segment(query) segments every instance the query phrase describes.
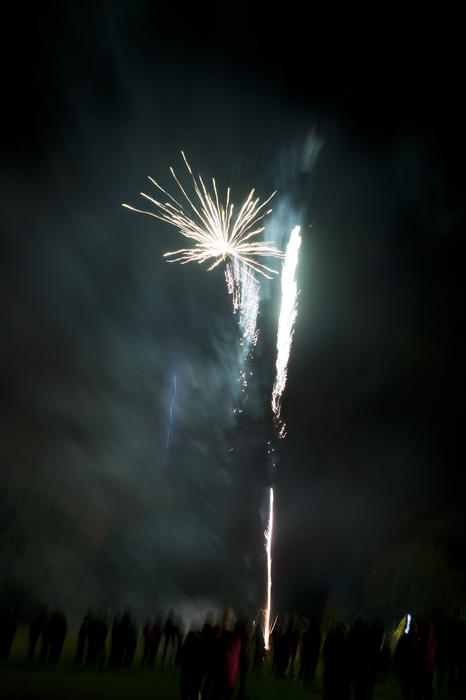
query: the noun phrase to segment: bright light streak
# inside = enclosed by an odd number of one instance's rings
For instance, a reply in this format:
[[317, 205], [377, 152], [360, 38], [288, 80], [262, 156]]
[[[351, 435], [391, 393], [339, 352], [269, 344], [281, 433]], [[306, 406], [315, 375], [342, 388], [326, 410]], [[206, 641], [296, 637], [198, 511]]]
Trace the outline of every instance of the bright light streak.
[[195, 241], [195, 246], [165, 253], [163, 257], [177, 256], [168, 261], [183, 264], [194, 261], [200, 263], [213, 260], [208, 268], [209, 271], [228, 258], [241, 262], [254, 271], [270, 279], [277, 271], [257, 261], [257, 256], [270, 256], [283, 259], [283, 253], [272, 244], [251, 239], [263, 231], [265, 227], [259, 223], [271, 210], [264, 209], [275, 193], [271, 194], [261, 205], [258, 198], [253, 198], [253, 188], [234, 217], [234, 205], [230, 200], [230, 188], [227, 189], [225, 203], [219, 201], [215, 179], [212, 179], [213, 196], [207, 189], [201, 176], [195, 177], [183, 152], [181, 153], [191, 178], [196, 197], [190, 198], [172, 168], [169, 169], [190, 209], [190, 214], [186, 213], [182, 204], [150, 177], [151, 182], [171, 201], [161, 202], [142, 192], [140, 194], [154, 204], [160, 213], [139, 209], [127, 204], [121, 205], [131, 210], [146, 214], [174, 225], [184, 237]]
[[[286, 384], [287, 374], [287, 367], [290, 354], [295, 322], [297, 314], [297, 303], [298, 291], [296, 279], [296, 272], [301, 242], [300, 227], [296, 226], [291, 232], [282, 269], [281, 282], [282, 298], [277, 337], [276, 377], [272, 392], [272, 408], [278, 433], [282, 438], [286, 435], [285, 426], [280, 416], [281, 407], [280, 400]], [[270, 488], [269, 523], [265, 535], [265, 543], [267, 562], [267, 601], [264, 620], [264, 636], [265, 648], [269, 649], [269, 641], [273, 626], [270, 622], [271, 610], [272, 566], [271, 552], [273, 527], [273, 489]], [[269, 445], [269, 454], [275, 450]]]
[[410, 629], [411, 621], [411, 614], [407, 614], [407, 621], [406, 623], [405, 634], [408, 634]]
[[271, 403], [275, 421], [280, 437], [284, 437], [286, 433], [284, 424], [280, 417], [281, 409], [281, 397], [287, 382], [287, 369], [294, 331], [294, 327], [297, 315], [297, 304], [298, 290], [296, 278], [296, 272], [301, 242], [300, 227], [296, 226], [291, 232], [282, 269], [281, 281], [282, 299], [279, 319], [277, 339], [276, 379], [273, 387]]
[[272, 579], [272, 543], [274, 515], [273, 507], [274, 505], [274, 495], [273, 488], [270, 488], [269, 505], [269, 517], [267, 530], [265, 532], [265, 544], [267, 563], [267, 599], [264, 618], [264, 626], [263, 633], [265, 650], [269, 650], [271, 627], [270, 621], [271, 615], [271, 601]]

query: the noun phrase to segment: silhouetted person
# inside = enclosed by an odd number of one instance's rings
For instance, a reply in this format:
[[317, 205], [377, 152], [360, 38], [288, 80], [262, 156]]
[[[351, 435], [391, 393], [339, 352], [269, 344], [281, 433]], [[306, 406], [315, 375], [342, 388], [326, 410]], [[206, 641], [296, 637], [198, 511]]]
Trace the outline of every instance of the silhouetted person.
[[264, 617], [261, 612], [256, 618], [255, 631], [255, 644], [254, 665], [256, 668], [261, 666], [264, 660], [265, 656], [265, 646], [263, 630], [264, 622]]
[[291, 651], [290, 640], [291, 639], [289, 630], [290, 622], [289, 614], [285, 613], [279, 615], [278, 620], [275, 626], [272, 634], [273, 642], [273, 658], [272, 665], [275, 675], [279, 678], [284, 678], [288, 665]]
[[305, 683], [311, 683], [314, 679], [320, 652], [321, 642], [321, 629], [320, 624], [317, 619], [311, 618], [302, 638], [301, 657], [300, 679]]
[[122, 665], [129, 669], [133, 662], [134, 657], [137, 644], [137, 633], [135, 625], [132, 620], [130, 611], [128, 608], [124, 614], [118, 627], [118, 631], [119, 651], [117, 659], [117, 668]]
[[94, 617], [90, 611], [84, 619], [79, 632], [78, 646], [79, 646], [82, 659], [82, 652], [84, 649], [83, 643], [87, 643], [86, 657], [86, 666], [89, 668], [94, 668], [97, 666], [102, 669], [105, 662], [105, 644], [107, 637], [107, 621], [102, 617]]
[[105, 661], [105, 647], [108, 629], [107, 617], [102, 616], [95, 620], [93, 632], [94, 638], [94, 663], [99, 669], [103, 668]]
[[155, 662], [161, 638], [161, 625], [160, 620], [158, 617], [155, 622], [151, 626], [149, 632], [149, 647], [147, 659], [147, 662], [150, 667], [153, 667]]
[[125, 641], [125, 648], [123, 660], [123, 664], [126, 668], [130, 668], [133, 662], [137, 646], [137, 637], [138, 635], [136, 626], [133, 620], [130, 618], [128, 626], [126, 630]]
[[348, 646], [348, 625], [345, 623], [338, 623], [331, 628], [325, 640], [323, 652], [324, 662], [323, 695], [324, 700], [349, 700], [351, 687], [351, 673], [349, 661]]
[[78, 632], [78, 638], [75, 657], [75, 666], [80, 667], [83, 661], [84, 653], [88, 638], [89, 627], [92, 621], [92, 614], [89, 610], [83, 619]]
[[455, 656], [455, 661], [457, 665], [458, 674], [457, 675], [457, 689], [466, 693], [466, 622], [458, 620], [457, 635], [457, 644]]
[[33, 662], [34, 654], [37, 643], [42, 632], [42, 629], [47, 617], [47, 610], [42, 607], [36, 612], [30, 624], [29, 633], [29, 644], [27, 660], [30, 665]]
[[289, 675], [292, 676], [297, 656], [300, 637], [300, 622], [297, 613], [293, 612], [290, 619], [287, 631], [287, 640], [286, 644], [288, 657], [286, 661], [285, 673], [289, 666]]
[[163, 643], [162, 666], [167, 667], [171, 666], [175, 663], [177, 647], [177, 642], [178, 636], [174, 618], [174, 614], [173, 610], [170, 610], [163, 631]]
[[414, 645], [415, 667], [414, 700], [431, 700], [432, 696], [433, 672], [437, 642], [432, 624], [420, 619], [415, 626]]
[[415, 664], [416, 659], [415, 648], [414, 628], [412, 627], [408, 633], [404, 633], [400, 638], [397, 644], [394, 656], [394, 660], [393, 664], [395, 672], [399, 679], [402, 691], [402, 696], [403, 700], [412, 700], [414, 691], [415, 677], [415, 673], [416, 669]]
[[3, 613], [0, 620], [0, 660], [4, 661], [8, 658], [17, 628], [17, 613], [15, 604], [10, 604]]
[[251, 663], [252, 651], [251, 647], [252, 645], [253, 635], [252, 630], [242, 618], [237, 624], [237, 628], [241, 642], [241, 651], [239, 661], [239, 670], [237, 688], [237, 693], [236, 697], [241, 700], [245, 697], [246, 679]]
[[352, 682], [355, 700], [371, 700], [372, 696], [372, 690], [375, 678], [374, 661], [375, 653], [373, 647], [373, 639], [371, 635], [371, 631], [367, 621], [363, 613], [358, 613], [348, 635], [348, 641], [349, 655], [351, 667]]
[[202, 641], [199, 629], [201, 623], [193, 622], [180, 651], [181, 677], [181, 700], [198, 700], [201, 686], [203, 667], [203, 656]]
[[[370, 647], [370, 682], [371, 686], [370, 691], [370, 696], [372, 699], [373, 689], [377, 678], [381, 678], [384, 671], [385, 671], [384, 662], [386, 663], [386, 659], [383, 658], [383, 653], [385, 648], [385, 630], [383, 624], [379, 619], [375, 619], [371, 624], [369, 629]], [[385, 672], [388, 672], [389, 667], [388, 665]]]
[[241, 638], [238, 629], [233, 628], [233, 611], [230, 606], [226, 606], [223, 615], [219, 633], [216, 642], [215, 658], [216, 670], [215, 674], [216, 676], [213, 689], [212, 700], [232, 700], [239, 673], [239, 662], [241, 651]]
[[151, 631], [152, 625], [150, 620], [147, 621], [143, 628], [143, 650], [141, 663], [143, 668], [147, 662], [148, 664], [149, 655], [151, 644]]
[[425, 668], [424, 678], [425, 682], [424, 699], [429, 700], [433, 699], [433, 672], [437, 650], [437, 638], [432, 621], [428, 625], [426, 645]]
[[378, 677], [380, 681], [385, 682], [391, 669], [392, 660], [391, 659], [391, 652], [384, 633], [384, 638], [380, 652], [379, 656], [378, 667]]
[[184, 636], [184, 625], [181, 616], [177, 616], [175, 623], [175, 665], [179, 666], [181, 662], [180, 657], [180, 653], [183, 640]]
[[111, 647], [109, 661], [109, 666], [116, 669], [121, 667], [123, 652], [123, 647], [121, 631], [121, 619], [119, 613], [116, 613], [113, 619], [111, 637]]
[[94, 617], [92, 615], [88, 621], [87, 630], [87, 642], [86, 665], [89, 668], [94, 668], [97, 660], [97, 656], [99, 639], [99, 625], [98, 620]]
[[439, 673], [439, 692], [445, 684], [450, 696], [459, 691], [466, 691], [466, 623], [460, 620], [449, 617], [440, 627], [437, 633], [438, 642], [437, 647], [436, 662]]
[[202, 698], [210, 698], [213, 685], [215, 681], [215, 675], [216, 667], [215, 663], [216, 635], [216, 630], [212, 613], [207, 613], [201, 634], [202, 654], [202, 670], [204, 677], [202, 692]]
[[63, 610], [57, 608], [51, 616], [50, 621], [50, 644], [49, 663], [55, 667], [58, 663], [62, 652], [63, 646], [67, 631], [67, 624], [65, 614]]
[[[454, 638], [452, 619], [448, 616], [441, 621], [437, 628], [437, 643], [436, 666], [438, 673], [438, 692], [441, 695], [445, 682], [449, 675], [452, 660], [454, 656], [453, 642]], [[450, 692], [454, 689], [448, 684]]]
[[47, 614], [43, 622], [41, 633], [41, 648], [39, 658], [39, 663], [42, 665], [46, 664], [48, 657], [48, 653], [50, 641], [50, 627], [51, 621], [50, 616], [51, 615]]

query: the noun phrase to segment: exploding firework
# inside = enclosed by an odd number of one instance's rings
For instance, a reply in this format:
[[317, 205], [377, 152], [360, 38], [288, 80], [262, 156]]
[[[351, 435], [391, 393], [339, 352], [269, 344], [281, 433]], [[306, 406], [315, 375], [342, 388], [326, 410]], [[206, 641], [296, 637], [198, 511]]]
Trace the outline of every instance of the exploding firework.
[[[254, 192], [253, 188], [235, 216], [234, 204], [230, 200], [230, 188], [227, 189], [225, 203], [220, 202], [215, 180], [212, 178], [213, 196], [207, 189], [201, 176], [196, 179], [183, 152], [183, 159], [190, 175], [196, 197], [190, 198], [174, 171], [169, 168], [189, 208], [189, 213], [185, 211], [184, 206], [158, 184], [153, 178], [149, 177], [154, 186], [167, 197], [169, 201], [161, 202], [146, 193], [140, 193], [156, 207], [156, 212], [140, 209], [127, 204], [121, 205], [131, 210], [149, 215], [175, 226], [183, 236], [194, 241], [193, 247], [164, 253], [170, 262], [210, 262], [208, 270], [212, 270], [223, 261], [227, 261], [225, 274], [228, 292], [232, 297], [234, 314], [238, 313], [244, 361], [252, 359], [251, 350], [256, 344], [258, 336], [257, 319], [260, 299], [258, 282], [254, 272], [270, 279], [278, 272], [258, 261], [258, 257], [286, 258], [282, 270], [282, 301], [278, 327], [277, 346], [276, 377], [272, 393], [272, 407], [276, 428], [281, 438], [285, 436], [285, 426], [281, 417], [281, 397], [286, 384], [288, 363], [297, 311], [297, 288], [295, 273], [301, 240], [298, 226], [292, 230], [285, 257], [272, 243], [251, 240], [265, 229], [261, 221], [272, 211], [264, 209], [275, 194], [270, 195], [261, 205], [259, 198], [253, 198]], [[271, 621], [272, 563], [272, 543], [274, 516], [274, 492], [272, 486], [269, 491], [269, 512], [268, 525], [264, 534], [267, 564], [267, 583], [266, 606], [264, 613], [264, 648], [269, 649], [270, 637], [274, 625]], [[242, 393], [246, 391], [247, 384], [246, 371], [241, 370]]]
[[251, 240], [265, 229], [261, 222], [272, 210], [264, 210], [276, 192], [272, 193], [261, 205], [259, 198], [253, 198], [255, 189], [252, 189], [236, 215], [234, 205], [230, 200], [230, 188], [227, 189], [225, 204], [220, 203], [215, 180], [212, 178], [213, 196], [207, 189], [201, 176], [195, 177], [183, 152], [181, 153], [191, 178], [196, 197], [190, 198], [177, 176], [173, 168], [169, 168], [190, 210], [187, 214], [183, 205], [157, 183], [153, 178], [149, 177], [151, 181], [170, 201], [161, 202], [146, 193], [141, 192], [142, 196], [149, 200], [157, 208], [157, 212], [139, 209], [127, 204], [121, 205], [131, 210], [149, 215], [175, 226], [183, 236], [194, 241], [194, 246], [165, 253], [165, 257], [170, 258], [169, 262], [179, 262], [183, 264], [190, 262], [204, 263], [211, 260], [208, 270], [215, 268], [219, 263], [228, 259], [240, 262], [254, 271], [270, 279], [277, 271], [257, 261], [257, 257], [270, 256], [283, 259], [283, 253], [275, 247], [273, 243]]

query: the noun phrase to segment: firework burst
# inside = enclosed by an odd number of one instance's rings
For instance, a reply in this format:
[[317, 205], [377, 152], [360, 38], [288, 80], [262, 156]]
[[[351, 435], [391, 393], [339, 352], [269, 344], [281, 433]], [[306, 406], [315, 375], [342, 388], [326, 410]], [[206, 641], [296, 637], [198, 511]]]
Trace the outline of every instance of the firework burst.
[[140, 193], [157, 208], [156, 212], [139, 209], [127, 204], [122, 205], [128, 209], [149, 215], [175, 226], [183, 236], [194, 241], [193, 247], [176, 250], [163, 254], [172, 262], [188, 263], [193, 262], [203, 263], [209, 261], [209, 271], [228, 258], [242, 263], [253, 271], [270, 279], [278, 272], [258, 261], [256, 257], [270, 257], [283, 258], [283, 253], [271, 243], [252, 240], [265, 229], [261, 222], [272, 210], [265, 208], [275, 194], [275, 191], [261, 205], [259, 198], [254, 198], [254, 189], [252, 189], [237, 213], [230, 199], [230, 188], [227, 189], [225, 203], [220, 202], [215, 180], [212, 179], [213, 195], [208, 191], [201, 176], [195, 177], [183, 152], [183, 159], [190, 175], [196, 197], [189, 196], [172, 168], [170, 170], [189, 208], [188, 213], [181, 203], [165, 190], [150, 176], [149, 180], [169, 199], [163, 203], [143, 192]]
[[[281, 397], [286, 383], [288, 363], [297, 311], [297, 289], [295, 274], [301, 240], [299, 227], [293, 228], [285, 256], [273, 243], [252, 240], [265, 229], [261, 222], [273, 210], [265, 208], [276, 192], [260, 204], [252, 189], [236, 215], [234, 205], [230, 199], [230, 188], [227, 189], [225, 203], [220, 202], [216, 182], [212, 179], [213, 196], [207, 189], [201, 176], [195, 177], [183, 152], [183, 159], [192, 180], [195, 197], [189, 196], [172, 168], [171, 173], [185, 200], [183, 204], [160, 186], [153, 178], [149, 177], [154, 186], [167, 197], [169, 201], [161, 202], [146, 193], [140, 193], [156, 207], [156, 211], [143, 210], [127, 204], [121, 205], [131, 210], [149, 215], [175, 226], [184, 237], [194, 241], [194, 246], [165, 253], [170, 262], [186, 263], [190, 262], [209, 263], [208, 270], [212, 270], [223, 261], [227, 262], [225, 274], [228, 292], [232, 296], [233, 312], [239, 315], [238, 325], [240, 329], [243, 362], [249, 362], [258, 337], [257, 320], [260, 299], [259, 284], [255, 272], [269, 279], [278, 272], [258, 261], [258, 257], [285, 258], [282, 271], [282, 301], [277, 340], [276, 377], [272, 393], [272, 409], [278, 434], [284, 438], [285, 427], [280, 415]], [[272, 547], [274, 516], [274, 492], [272, 486], [269, 490], [269, 512], [268, 525], [264, 534], [267, 565], [267, 589], [263, 628], [265, 648], [269, 648], [271, 633], [274, 625], [271, 621], [272, 563]], [[247, 371], [242, 369], [240, 376], [243, 394], [247, 391]]]

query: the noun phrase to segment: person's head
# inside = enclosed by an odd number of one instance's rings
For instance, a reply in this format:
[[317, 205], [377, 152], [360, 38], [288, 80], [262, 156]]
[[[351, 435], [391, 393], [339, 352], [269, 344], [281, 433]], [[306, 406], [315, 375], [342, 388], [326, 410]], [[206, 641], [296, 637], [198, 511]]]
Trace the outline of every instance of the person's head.
[[225, 631], [231, 631], [233, 627], [233, 621], [234, 617], [233, 610], [231, 606], [227, 604], [224, 609], [222, 617], [221, 625], [221, 629]]

